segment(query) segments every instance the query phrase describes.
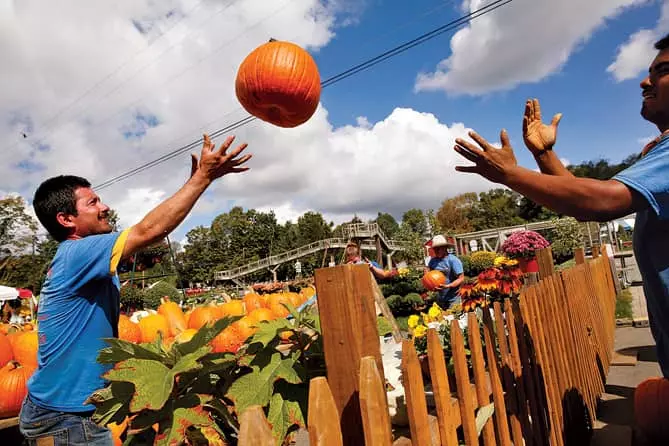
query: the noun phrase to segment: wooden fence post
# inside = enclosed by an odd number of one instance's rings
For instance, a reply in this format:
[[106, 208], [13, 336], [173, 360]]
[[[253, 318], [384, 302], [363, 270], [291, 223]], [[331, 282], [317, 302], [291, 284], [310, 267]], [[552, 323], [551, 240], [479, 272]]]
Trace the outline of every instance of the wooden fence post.
[[599, 245], [596, 245], [592, 246], [592, 258], [594, 259], [599, 257], [600, 253], [600, 247]]
[[385, 382], [377, 324], [372, 278], [367, 265], [342, 265], [315, 270], [315, 280], [328, 382], [340, 416], [341, 429], [344, 444], [365, 444], [359, 397], [359, 376], [361, 359], [366, 356], [374, 357], [382, 382]]
[[539, 278], [543, 279], [554, 274], [554, 264], [553, 260], [552, 251], [550, 247], [545, 248], [541, 249], [535, 251], [537, 259], [539, 266]]
[[574, 250], [574, 256], [576, 264], [581, 264], [585, 263], [585, 248], [581, 247]]

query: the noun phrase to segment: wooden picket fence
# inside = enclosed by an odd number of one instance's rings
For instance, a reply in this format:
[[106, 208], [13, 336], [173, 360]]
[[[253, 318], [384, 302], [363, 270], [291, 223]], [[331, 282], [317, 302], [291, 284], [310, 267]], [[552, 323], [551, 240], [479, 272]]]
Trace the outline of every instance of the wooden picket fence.
[[[428, 361], [437, 417], [429, 417], [420, 361], [412, 342], [404, 339], [402, 347], [402, 372], [412, 441], [404, 439], [395, 442], [417, 446], [444, 445], [448, 446], [469, 445], [550, 445], [554, 446], [585, 444], [595, 418], [597, 401], [604, 389], [604, 381], [611, 361], [615, 324], [615, 294], [614, 279], [608, 257], [604, 255], [585, 262], [582, 251], [576, 254], [577, 265], [559, 273], [554, 271], [551, 253], [549, 248], [538, 253], [540, 272], [536, 283], [524, 287], [519, 298], [495, 303], [491, 312], [484, 310], [482, 323], [473, 312], [468, 315], [468, 326], [464, 335], [457, 322], [452, 320], [451, 339], [456, 388], [451, 389], [443, 350], [437, 332], [428, 329]], [[389, 446], [393, 443], [382, 370], [377, 369], [378, 358], [368, 356], [360, 358], [358, 390], [359, 411], [364, 431], [364, 441], [346, 443], [373, 446]], [[345, 445], [347, 425], [341, 422], [343, 408], [338, 406], [325, 377], [311, 380], [307, 429], [312, 446]], [[275, 446], [271, 430], [261, 407], [252, 407], [241, 416], [239, 446]], [[476, 423], [477, 410], [494, 402], [494, 413], [483, 426], [480, 435]], [[464, 336], [468, 336], [471, 364], [471, 374], [465, 351]]]

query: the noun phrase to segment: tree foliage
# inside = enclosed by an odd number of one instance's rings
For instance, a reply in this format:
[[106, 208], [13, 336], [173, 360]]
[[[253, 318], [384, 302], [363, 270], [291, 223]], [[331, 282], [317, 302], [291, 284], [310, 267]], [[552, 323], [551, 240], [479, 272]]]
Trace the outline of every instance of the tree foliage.
[[399, 225], [395, 219], [391, 214], [379, 212], [375, 221], [379, 226], [382, 232], [389, 238], [393, 238], [399, 229]]
[[12, 255], [19, 255], [25, 253], [26, 249], [34, 243], [37, 230], [37, 221], [26, 212], [26, 204], [22, 197], [18, 196], [8, 196], [0, 200], [0, 258]]
[[470, 232], [474, 230], [474, 226], [470, 218], [472, 209], [476, 206], [478, 199], [477, 193], [469, 192], [444, 200], [441, 205], [436, 214], [436, 218], [441, 228], [444, 232], [453, 234]]

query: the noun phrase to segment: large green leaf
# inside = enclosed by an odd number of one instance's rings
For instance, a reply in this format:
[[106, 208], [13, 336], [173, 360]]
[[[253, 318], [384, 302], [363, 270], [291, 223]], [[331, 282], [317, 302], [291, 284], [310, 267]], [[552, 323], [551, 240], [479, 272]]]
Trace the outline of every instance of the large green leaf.
[[284, 400], [280, 393], [275, 393], [270, 402], [268, 417], [268, 421], [272, 426], [273, 435], [277, 441], [277, 444], [281, 444], [287, 433], [290, 427], [295, 425], [300, 426], [304, 426], [304, 417], [300, 406], [298, 402]]
[[230, 325], [242, 317], [237, 316], [227, 316], [218, 320], [211, 325], [206, 325], [199, 329], [190, 341], [175, 345], [173, 349], [177, 351], [182, 355], [186, 355], [192, 353], [205, 346], [221, 332]]
[[97, 407], [92, 418], [96, 423], [105, 425], [111, 422], [121, 423], [129, 411], [129, 403], [134, 393], [134, 387], [131, 383], [120, 381], [111, 383], [108, 386], [95, 392], [86, 399], [85, 404], [93, 404]]
[[104, 341], [111, 346], [100, 350], [96, 361], [103, 364], [112, 364], [129, 359], [145, 359], [149, 360], [164, 361], [165, 355], [159, 350], [157, 350], [153, 344], [136, 344], [116, 338], [105, 338]]
[[159, 446], [166, 445], [164, 446], [181, 445], [186, 437], [186, 430], [192, 426], [215, 429], [221, 436], [222, 434], [207, 412], [203, 407], [198, 405], [194, 407], [182, 407], [176, 408], [172, 414], [172, 421], [168, 428], [163, 431], [158, 433], [154, 445]]
[[283, 318], [267, 322], [264, 321], [258, 325], [258, 329], [249, 343], [250, 344], [260, 343], [264, 347], [277, 338], [278, 333], [288, 329], [293, 329], [293, 325], [287, 320]]
[[212, 348], [208, 345], [205, 345], [194, 352], [184, 355], [180, 359], [171, 370], [172, 377], [182, 373], [190, 372], [202, 369], [203, 365], [199, 361], [204, 357], [211, 352]]
[[135, 392], [130, 403], [130, 410], [133, 412], [138, 412], [143, 409], [158, 410], [162, 408], [170, 395], [174, 382], [174, 378], [169, 368], [159, 362], [154, 360], [136, 359], [133, 358], [119, 363], [111, 370], [104, 375], [104, 378], [110, 381], [125, 381], [134, 384], [135, 388]]
[[296, 384], [303, 382], [295, 369], [297, 355], [292, 355], [284, 358], [280, 353], [276, 352], [270, 355], [268, 360], [260, 355], [258, 355], [253, 362], [251, 372], [238, 378], [230, 387], [226, 396], [234, 402], [236, 411], [239, 415], [250, 406], [255, 405], [265, 406], [269, 403], [273, 393], [274, 388], [274, 384], [277, 380], [282, 379], [290, 383]]

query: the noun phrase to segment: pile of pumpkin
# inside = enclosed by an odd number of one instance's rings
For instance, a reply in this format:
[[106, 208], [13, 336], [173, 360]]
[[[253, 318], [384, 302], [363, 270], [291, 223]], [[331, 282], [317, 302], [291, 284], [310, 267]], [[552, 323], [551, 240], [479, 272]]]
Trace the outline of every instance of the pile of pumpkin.
[[26, 324], [22, 326], [5, 324], [0, 324], [0, 396], [0, 418], [7, 418], [17, 416], [20, 410], [22, 402], [27, 393], [26, 383], [37, 367], [38, 336], [32, 324]]
[[156, 312], [140, 318], [137, 324], [125, 315], [121, 315], [119, 321], [119, 338], [134, 343], [154, 342], [160, 333], [165, 347], [169, 348], [174, 343], [181, 343], [189, 341], [201, 327], [227, 316], [241, 316], [241, 318], [222, 331], [211, 343], [214, 352], [229, 352], [236, 353], [246, 340], [256, 332], [258, 324], [263, 321], [269, 321], [288, 316], [289, 312], [283, 304], [289, 304], [297, 308], [315, 294], [314, 287], [302, 288], [299, 293], [285, 292], [266, 294], [248, 293], [241, 299], [233, 299], [228, 302], [220, 304], [213, 303], [196, 307], [185, 312], [176, 303], [163, 298]]

